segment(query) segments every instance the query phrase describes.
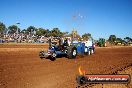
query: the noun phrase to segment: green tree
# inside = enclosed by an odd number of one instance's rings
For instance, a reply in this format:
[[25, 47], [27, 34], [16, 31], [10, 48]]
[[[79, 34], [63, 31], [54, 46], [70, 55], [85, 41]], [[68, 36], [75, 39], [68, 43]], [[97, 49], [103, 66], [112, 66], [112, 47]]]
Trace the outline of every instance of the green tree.
[[60, 36], [64, 36], [69, 34], [69, 32], [60, 32], [63, 34]]
[[86, 33], [82, 35], [83, 40], [87, 40], [91, 38], [92, 38], [90, 33]]
[[33, 34], [33, 32], [37, 30], [34, 26], [29, 26], [27, 29], [28, 34]]
[[124, 41], [120, 38], [116, 38], [116, 42], [118, 43], [122, 43]]
[[51, 35], [55, 37], [61, 37], [62, 36], [62, 32], [58, 29], [60, 28], [53, 28], [53, 30], [51, 30]]
[[51, 31], [48, 29], [46, 29], [46, 32], [45, 37], [50, 37], [51, 35]]
[[126, 37], [125, 36], [124, 41], [128, 42], [132, 40], [130, 37]]
[[28, 31], [25, 29], [24, 28], [21, 32], [21, 33], [26, 34], [28, 34]]
[[0, 23], [0, 37], [2, 37], [4, 33], [4, 32], [6, 29], [5, 23], [4, 25], [1, 21]]
[[108, 40], [110, 40], [108, 41], [112, 44], [115, 44], [116, 40], [116, 36], [114, 35], [110, 35]]
[[42, 28], [38, 28], [36, 32], [36, 35], [40, 36], [44, 35], [43, 36], [46, 34], [46, 30]]
[[17, 32], [17, 29], [19, 34], [20, 30], [21, 29], [16, 26], [16, 25], [12, 25], [8, 27], [9, 31], [8, 33], [12, 34]]

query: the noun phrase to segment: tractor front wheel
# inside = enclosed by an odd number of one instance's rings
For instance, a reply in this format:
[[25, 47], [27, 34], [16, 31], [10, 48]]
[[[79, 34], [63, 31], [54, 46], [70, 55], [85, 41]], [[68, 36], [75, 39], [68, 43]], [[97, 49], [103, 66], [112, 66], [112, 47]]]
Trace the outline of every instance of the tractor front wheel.
[[50, 59], [52, 61], [56, 60], [56, 56], [57, 56], [55, 52], [53, 53], [52, 54], [52, 55]]
[[39, 56], [42, 60], [44, 57], [44, 51], [40, 51]]

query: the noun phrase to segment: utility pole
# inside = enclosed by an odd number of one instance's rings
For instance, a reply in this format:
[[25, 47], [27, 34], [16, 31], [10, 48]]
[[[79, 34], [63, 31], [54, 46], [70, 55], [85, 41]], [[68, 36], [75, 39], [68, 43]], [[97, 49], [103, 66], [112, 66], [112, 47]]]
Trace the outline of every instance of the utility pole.
[[16, 23], [17, 27], [17, 38], [16, 36], [18, 42], [18, 29], [19, 31], [18, 26], [20, 23]]

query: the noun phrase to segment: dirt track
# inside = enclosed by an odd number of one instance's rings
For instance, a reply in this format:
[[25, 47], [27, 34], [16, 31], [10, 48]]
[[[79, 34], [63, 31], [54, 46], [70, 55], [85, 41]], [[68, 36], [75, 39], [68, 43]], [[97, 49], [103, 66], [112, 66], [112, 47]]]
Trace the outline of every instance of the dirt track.
[[115, 48], [117, 47], [109, 48], [97, 48], [95, 54], [91, 56], [86, 56], [82, 58], [77, 57], [77, 59], [70, 60], [66, 58], [59, 58], [55, 61], [51, 61], [47, 59], [41, 60], [38, 56], [38, 52], [43, 49], [42, 48], [43, 46], [45, 50], [47, 46], [45, 48], [43, 45], [39, 46], [40, 47], [34, 45], [34, 46], [29, 45], [28, 48], [26, 45], [26, 47], [22, 45], [16, 46], [11, 45], [3, 46], [5, 45], [0, 45], [0, 88], [74, 88], [78, 87], [77, 83], [76, 82], [76, 76], [79, 74], [78, 69], [80, 65], [88, 74], [92, 74], [105, 73], [103, 74], [110, 73], [116, 73], [116, 71], [129, 65], [132, 65], [132, 47], [121, 47]]

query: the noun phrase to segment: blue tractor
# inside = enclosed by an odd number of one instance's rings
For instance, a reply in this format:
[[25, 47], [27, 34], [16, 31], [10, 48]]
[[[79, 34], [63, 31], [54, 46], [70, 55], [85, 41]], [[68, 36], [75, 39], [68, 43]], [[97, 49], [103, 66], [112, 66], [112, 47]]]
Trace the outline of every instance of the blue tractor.
[[46, 58], [52, 60], [53, 62], [56, 58], [57, 57], [61, 56], [62, 57], [66, 57], [70, 59], [75, 59], [78, 54], [82, 55], [86, 54], [90, 54], [88, 53], [92, 51], [89, 51], [92, 49], [93, 51], [93, 46], [87, 47], [85, 44], [87, 43], [79, 42], [72, 42], [70, 46], [68, 44], [67, 38], [62, 45], [61, 40], [60, 38], [59, 40], [59, 45], [51, 45], [51, 41], [49, 41], [49, 49], [46, 51], [40, 51], [39, 55], [41, 59]]

